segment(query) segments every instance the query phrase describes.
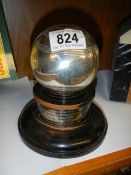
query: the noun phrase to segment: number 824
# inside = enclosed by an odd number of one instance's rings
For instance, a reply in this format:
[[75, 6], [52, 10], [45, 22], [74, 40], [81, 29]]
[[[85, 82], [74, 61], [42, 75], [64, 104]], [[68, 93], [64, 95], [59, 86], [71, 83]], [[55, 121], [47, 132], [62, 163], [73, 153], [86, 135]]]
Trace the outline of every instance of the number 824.
[[57, 40], [58, 44], [68, 43], [72, 43], [72, 41], [76, 41], [74, 42], [78, 43], [78, 38], [75, 32], [71, 38], [71, 35], [68, 33], [64, 33], [66, 34], [58, 34], [57, 36]]

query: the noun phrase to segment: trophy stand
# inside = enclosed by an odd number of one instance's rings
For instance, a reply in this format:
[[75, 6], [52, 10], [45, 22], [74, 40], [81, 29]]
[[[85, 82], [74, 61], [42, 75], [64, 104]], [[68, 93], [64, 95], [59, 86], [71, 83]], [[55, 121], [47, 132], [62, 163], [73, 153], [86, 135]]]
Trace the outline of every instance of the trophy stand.
[[[102, 111], [99, 106], [95, 103], [93, 101], [95, 94], [96, 80], [95, 76], [85, 87], [74, 86], [74, 80], [73, 82], [73, 86], [65, 86], [70, 82], [71, 76], [66, 77], [69, 69], [69, 65], [68, 64], [68, 70], [64, 70], [64, 74], [62, 74], [63, 69], [67, 68], [64, 64], [65, 67], [62, 67], [61, 71], [57, 79], [62, 75], [61, 84], [63, 83], [64, 79], [66, 79], [66, 85], [59, 87], [57, 86], [58, 84], [51, 86], [46, 83], [50, 83], [53, 77], [54, 81], [54, 75], [49, 74], [45, 76], [45, 72], [42, 76], [41, 72], [33, 71], [38, 83], [33, 87], [34, 99], [29, 102], [24, 108], [19, 117], [18, 126], [21, 137], [25, 144], [33, 150], [37, 152], [46, 156], [62, 158], [69, 158], [84, 155], [92, 151], [98, 147], [102, 142], [106, 134], [107, 128], [107, 121]], [[53, 63], [49, 61], [44, 71], [52, 65], [52, 64], [56, 66], [56, 58]], [[43, 59], [42, 53], [36, 55], [39, 56]], [[83, 64], [83, 62], [79, 60], [79, 64]], [[77, 83], [80, 82], [77, 76]], [[68, 57], [68, 61], [71, 59]], [[36, 41], [40, 38], [39, 36]], [[62, 61], [65, 60], [63, 57]], [[34, 66], [35, 60], [32, 67]], [[59, 64], [60, 67], [60, 61]], [[58, 75], [58, 69], [57, 72]]]

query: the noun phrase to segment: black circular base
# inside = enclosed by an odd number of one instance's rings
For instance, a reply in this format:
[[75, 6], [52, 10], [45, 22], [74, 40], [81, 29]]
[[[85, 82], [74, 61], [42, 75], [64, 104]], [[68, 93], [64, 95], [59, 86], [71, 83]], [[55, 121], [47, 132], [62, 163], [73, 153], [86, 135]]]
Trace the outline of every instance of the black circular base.
[[92, 151], [98, 147], [102, 142], [105, 136], [107, 129], [107, 122], [102, 111], [100, 110], [98, 106], [93, 103], [92, 103], [90, 108], [88, 112], [88, 120], [81, 126], [83, 127], [68, 129], [70, 130], [61, 130], [50, 127], [47, 126], [40, 123], [36, 120], [36, 117], [34, 117], [37, 106], [35, 101], [31, 100], [24, 108], [20, 115], [18, 123], [18, 126], [21, 137], [25, 144], [33, 150], [41, 154], [52, 157], [63, 158], [68, 158], [80, 156], [88, 153]]

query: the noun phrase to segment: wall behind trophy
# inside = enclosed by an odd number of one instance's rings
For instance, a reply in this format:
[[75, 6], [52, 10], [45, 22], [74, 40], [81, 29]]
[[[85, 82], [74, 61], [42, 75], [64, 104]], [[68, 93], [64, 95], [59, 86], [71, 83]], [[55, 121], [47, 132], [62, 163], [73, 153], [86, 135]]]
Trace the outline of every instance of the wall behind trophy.
[[117, 37], [117, 24], [125, 18], [131, 14], [131, 0], [47, 0], [49, 1], [43, 0], [2, 0], [5, 15], [10, 37], [15, 58], [16, 65], [19, 78], [28, 75], [31, 79], [32, 75], [30, 65], [30, 49], [31, 41], [43, 30], [49, 26], [60, 23], [70, 23], [74, 24], [79, 25], [87, 29], [95, 38], [99, 46], [101, 51], [100, 68], [101, 69], [111, 68], [113, 52], [115, 44]]

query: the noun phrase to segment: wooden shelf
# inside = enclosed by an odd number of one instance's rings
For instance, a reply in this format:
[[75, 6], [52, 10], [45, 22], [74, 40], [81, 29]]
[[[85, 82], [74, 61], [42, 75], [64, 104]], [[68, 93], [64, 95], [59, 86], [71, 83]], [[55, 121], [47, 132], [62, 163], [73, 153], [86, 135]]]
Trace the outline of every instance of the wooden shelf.
[[101, 175], [126, 166], [131, 165], [131, 147], [123, 150], [122, 150], [109, 154], [96, 158], [90, 160], [77, 163], [73, 165], [63, 167], [54, 171], [44, 174], [45, 175]]
[[5, 15], [10, 37], [14, 55], [18, 74], [19, 77], [28, 76], [32, 76], [30, 65], [30, 46], [34, 38], [42, 31], [48, 27], [54, 25], [62, 23], [69, 23], [81, 26], [90, 32], [96, 40], [98, 44], [101, 51], [100, 69], [106, 69], [111, 68], [114, 49], [115, 43], [117, 40], [117, 25], [124, 19], [131, 14], [131, 9], [130, 11], [131, 4], [131, 0], [100, 0], [102, 1], [96, 0], [58, 0], [47, 0], [49, 1], [43, 0], [39, 1], [23, 0], [2, 0]]

